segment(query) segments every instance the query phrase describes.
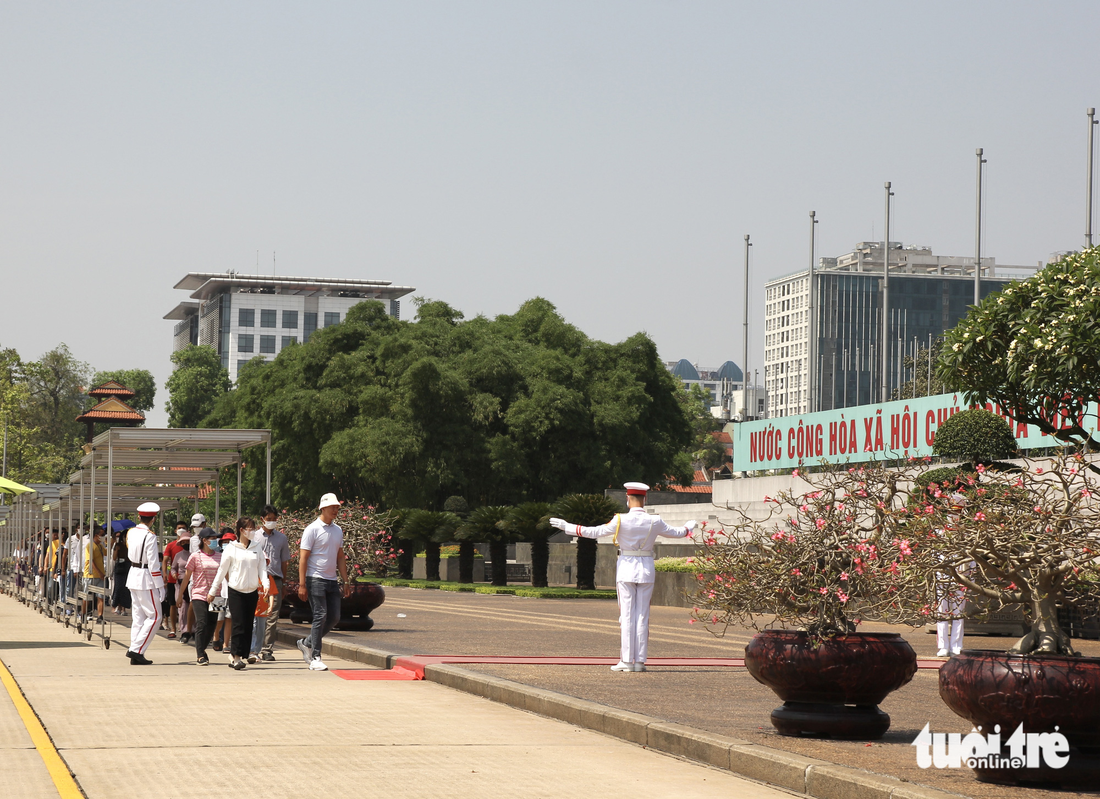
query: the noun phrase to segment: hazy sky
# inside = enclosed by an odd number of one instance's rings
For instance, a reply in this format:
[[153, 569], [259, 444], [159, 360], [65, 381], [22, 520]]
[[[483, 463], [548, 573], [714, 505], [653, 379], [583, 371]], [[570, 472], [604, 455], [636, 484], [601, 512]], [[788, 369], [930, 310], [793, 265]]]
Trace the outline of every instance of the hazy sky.
[[278, 274], [386, 279], [475, 315], [511, 313], [526, 299], [540, 294], [591, 336], [614, 342], [646, 329], [666, 357], [714, 365], [741, 357], [743, 234], [752, 234], [750, 369], [762, 367], [762, 286], [766, 279], [806, 267], [810, 209], [818, 213], [818, 255], [837, 255], [882, 232], [883, 180], [894, 182], [893, 239], [930, 246], [940, 254], [974, 255], [975, 146], [986, 148], [984, 254], [1025, 266], [1083, 243], [1087, 105], [1100, 105], [1097, 3], [951, 3], [465, 2], [69, 3], [9, 0], [0, 5], [0, 343], [34, 359], [60, 342], [100, 369], [148, 367], [161, 385], [149, 425], [163, 425], [172, 325], [161, 317], [188, 295], [171, 287], [187, 271], [257, 270], [270, 274], [274, 250]]

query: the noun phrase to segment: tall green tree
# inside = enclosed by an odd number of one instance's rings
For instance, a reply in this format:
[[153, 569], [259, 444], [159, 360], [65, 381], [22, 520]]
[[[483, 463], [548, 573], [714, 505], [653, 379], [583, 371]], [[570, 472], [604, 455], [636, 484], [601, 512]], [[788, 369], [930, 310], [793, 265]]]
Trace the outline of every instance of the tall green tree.
[[27, 426], [35, 429], [34, 444], [57, 457], [56, 467], [49, 475], [48, 482], [60, 482], [77, 467], [82, 453], [80, 448], [84, 438], [84, 427], [75, 420], [85, 408], [85, 394], [91, 374], [89, 365], [77, 360], [63, 342], [36, 361], [25, 364], [26, 383], [29, 391]]
[[228, 392], [230, 385], [228, 371], [222, 367], [218, 353], [211, 346], [191, 345], [172, 354], [171, 359], [176, 368], [166, 382], [169, 397], [166, 406], [169, 417], [169, 428], [189, 428], [198, 427], [204, 418], [213, 411], [219, 398]]
[[1100, 435], [1094, 434], [1084, 415], [1088, 404], [1100, 396], [1100, 329], [1095, 322], [1100, 316], [1100, 247], [1093, 247], [1053, 262], [1026, 281], [1011, 284], [980, 302], [946, 337], [936, 372], [948, 391], [961, 391], [968, 403], [996, 403], [1017, 421], [1031, 425], [1064, 443], [1100, 448]]
[[6, 477], [22, 483], [53, 482], [59, 481], [68, 475], [79, 451], [74, 451], [75, 442], [55, 443], [35, 424], [35, 419], [41, 420], [45, 415], [33, 398], [28, 373], [32, 365], [24, 363], [15, 349], [3, 348], [0, 352], [0, 435], [6, 438]]

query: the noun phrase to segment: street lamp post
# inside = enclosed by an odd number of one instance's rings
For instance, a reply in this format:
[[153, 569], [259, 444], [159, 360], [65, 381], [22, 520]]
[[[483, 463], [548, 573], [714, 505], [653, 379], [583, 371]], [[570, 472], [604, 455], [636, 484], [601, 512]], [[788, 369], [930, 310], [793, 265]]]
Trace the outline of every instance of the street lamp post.
[[1093, 177], [1094, 169], [1093, 165], [1094, 145], [1094, 126], [1099, 123], [1095, 118], [1095, 108], [1089, 107], [1087, 111], [1088, 121], [1088, 143], [1086, 221], [1086, 247], [1092, 247], [1092, 221]]
[[884, 262], [883, 285], [883, 299], [881, 315], [881, 359], [880, 382], [880, 402], [886, 402], [889, 397], [889, 280], [889, 247], [890, 225], [890, 199], [893, 195], [890, 181], [886, 181], [884, 185], [885, 189], [885, 231], [883, 253]]
[[[748, 404], [748, 392], [749, 372], [748, 368], [749, 306], [749, 249], [751, 245], [749, 234], [744, 234], [744, 301], [743, 324], [743, 360], [742, 364], [743, 380], [743, 395], [742, 400], [745, 412], [745, 420], [749, 419], [750, 411]], [[753, 414], [756, 408], [752, 408]]]
[[988, 162], [983, 158], [983, 148], [976, 148], [977, 166], [976, 215], [976, 248], [974, 282], [974, 306], [978, 305], [980, 300], [981, 252], [982, 204], [982, 187], [983, 165]]
[[817, 392], [818, 388], [816, 371], [817, 347], [816, 313], [817, 305], [817, 300], [815, 266], [815, 229], [818, 222], [815, 211], [809, 211], [811, 223], [810, 230], [809, 292], [808, 331], [809, 329], [808, 360], [809, 367], [807, 377], [809, 400], [807, 407], [809, 412], [814, 412], [820, 409], [817, 399]]

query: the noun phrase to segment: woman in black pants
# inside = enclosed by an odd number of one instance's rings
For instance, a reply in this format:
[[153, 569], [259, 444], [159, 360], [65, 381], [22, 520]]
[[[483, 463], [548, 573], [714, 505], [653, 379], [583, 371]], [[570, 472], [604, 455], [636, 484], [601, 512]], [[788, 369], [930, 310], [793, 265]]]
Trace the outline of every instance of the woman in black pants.
[[208, 596], [220, 564], [220, 554], [213, 548], [219, 533], [208, 527], [199, 531], [200, 550], [189, 557], [184, 575], [179, 586], [180, 596], [189, 596], [184, 592], [191, 591], [190, 599], [194, 606], [195, 632], [194, 644], [196, 649], [197, 665], [204, 666], [210, 663], [205, 649], [209, 644], [216, 625], [216, 612], [208, 603]]
[[232, 632], [229, 667], [240, 670], [245, 668], [251, 642], [255, 611], [260, 591], [266, 592], [268, 580], [262, 537], [257, 531], [255, 522], [251, 518], [243, 517], [236, 522], [237, 540], [224, 547], [220, 565], [207, 597], [207, 603], [212, 602], [224, 578], [228, 585], [228, 603], [232, 621]]

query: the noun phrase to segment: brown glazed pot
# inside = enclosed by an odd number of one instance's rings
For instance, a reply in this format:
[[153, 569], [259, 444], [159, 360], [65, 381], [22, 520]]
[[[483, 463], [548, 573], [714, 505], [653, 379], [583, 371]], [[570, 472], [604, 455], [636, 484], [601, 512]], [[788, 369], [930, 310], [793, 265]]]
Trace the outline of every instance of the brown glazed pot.
[[980, 781], [1007, 784], [1036, 783], [1100, 788], [1100, 658], [1078, 657], [1047, 654], [1016, 655], [1000, 651], [966, 650], [947, 662], [939, 671], [940, 696], [951, 710], [988, 734], [1000, 725], [1001, 740], [1005, 741], [1022, 722], [1025, 733], [1061, 732], [1070, 743], [1069, 762], [1062, 768], [1039, 767], [1012, 769], [974, 769]]
[[[337, 630], [352, 631], [369, 631], [375, 623], [369, 614], [385, 601], [385, 592], [381, 585], [370, 583], [357, 583], [352, 586], [351, 596], [341, 599], [341, 620], [336, 626]], [[284, 600], [280, 615], [287, 617], [295, 624], [312, 623], [312, 613], [309, 602], [300, 600], [298, 596], [298, 582], [285, 581], [284, 586]]]
[[890, 693], [911, 681], [917, 668], [915, 651], [899, 633], [853, 633], [826, 640], [815, 647], [806, 632], [769, 630], [757, 634], [745, 648], [745, 661], [748, 671], [756, 680], [772, 689], [785, 703], [771, 713], [771, 721], [780, 735], [821, 735], [841, 739], [864, 740], [881, 738], [889, 728], [891, 718], [876, 706]]

